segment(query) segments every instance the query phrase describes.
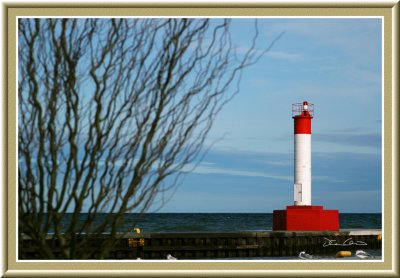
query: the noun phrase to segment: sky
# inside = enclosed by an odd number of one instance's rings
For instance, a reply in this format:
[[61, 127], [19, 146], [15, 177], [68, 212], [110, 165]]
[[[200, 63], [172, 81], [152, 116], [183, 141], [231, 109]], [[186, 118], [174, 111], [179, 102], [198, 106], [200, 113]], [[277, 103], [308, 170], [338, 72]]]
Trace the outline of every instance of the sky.
[[[207, 152], [195, 170], [187, 173], [179, 186], [165, 196], [169, 201], [159, 210], [159, 199], [148, 212], [192, 212], [269, 213], [293, 204], [293, 122], [290, 105], [307, 100], [315, 105], [315, 114], [312, 124], [312, 205], [322, 205], [327, 209], [337, 209], [341, 212], [381, 213], [382, 163], [382, 41], [381, 18], [263, 18], [258, 21], [260, 31], [258, 49], [266, 48], [280, 33], [285, 32], [269, 52], [262, 56], [256, 65], [246, 69], [242, 76], [239, 94], [222, 109], [215, 122], [206, 142]], [[248, 19], [235, 19], [232, 23], [232, 37], [239, 51], [245, 50], [245, 42], [251, 38], [254, 22]]]

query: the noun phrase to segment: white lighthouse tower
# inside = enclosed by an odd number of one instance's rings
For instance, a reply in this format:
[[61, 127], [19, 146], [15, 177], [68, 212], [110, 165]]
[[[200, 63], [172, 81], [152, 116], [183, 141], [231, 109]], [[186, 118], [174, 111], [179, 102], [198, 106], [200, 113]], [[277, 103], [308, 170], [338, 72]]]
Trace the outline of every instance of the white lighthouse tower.
[[311, 206], [311, 123], [314, 113], [314, 105], [305, 101], [302, 103], [298, 103], [292, 104], [292, 117], [294, 120], [294, 205], [299, 206]]
[[339, 210], [326, 210], [321, 206], [311, 205], [311, 122], [314, 116], [314, 105], [305, 101], [301, 103], [292, 104], [292, 117], [294, 120], [294, 205], [286, 206], [286, 210], [273, 210], [273, 230], [292, 231], [339, 231]]

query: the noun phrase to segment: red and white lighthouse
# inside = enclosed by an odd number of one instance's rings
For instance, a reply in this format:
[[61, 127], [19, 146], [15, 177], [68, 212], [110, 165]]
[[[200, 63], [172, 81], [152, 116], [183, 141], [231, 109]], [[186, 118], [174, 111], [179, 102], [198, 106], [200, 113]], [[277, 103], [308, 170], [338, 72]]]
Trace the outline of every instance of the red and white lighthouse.
[[294, 120], [294, 205], [287, 206], [285, 210], [273, 210], [273, 230], [302, 231], [317, 231], [326, 230], [339, 231], [339, 214], [338, 210], [326, 210], [321, 206], [311, 205], [311, 123], [314, 116], [314, 105], [305, 101], [301, 103], [292, 104], [292, 117]]
[[311, 205], [311, 122], [314, 112], [314, 105], [305, 101], [301, 103], [292, 104], [292, 117], [294, 120], [294, 205]]

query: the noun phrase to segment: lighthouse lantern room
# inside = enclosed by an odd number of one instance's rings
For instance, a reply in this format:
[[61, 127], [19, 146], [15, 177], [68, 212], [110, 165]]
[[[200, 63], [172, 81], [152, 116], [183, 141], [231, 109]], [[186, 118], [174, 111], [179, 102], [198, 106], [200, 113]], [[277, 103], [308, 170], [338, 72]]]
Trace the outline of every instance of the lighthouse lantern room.
[[339, 214], [338, 210], [326, 210], [321, 206], [315, 206], [311, 204], [311, 127], [311, 123], [314, 116], [314, 104], [305, 102], [292, 104], [292, 117], [294, 120], [294, 205], [287, 206], [285, 210], [273, 210], [273, 230], [306, 231], [315, 231], [328, 230], [339, 231]]

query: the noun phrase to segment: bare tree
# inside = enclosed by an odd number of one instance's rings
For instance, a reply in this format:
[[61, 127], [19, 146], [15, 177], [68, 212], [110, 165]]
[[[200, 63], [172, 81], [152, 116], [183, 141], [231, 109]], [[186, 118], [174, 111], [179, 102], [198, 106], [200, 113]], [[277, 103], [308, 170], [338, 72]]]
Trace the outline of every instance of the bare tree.
[[[255, 62], [274, 42], [261, 53], [255, 49], [257, 30], [245, 53], [236, 53], [229, 31], [230, 21], [225, 19], [91, 19], [20, 19], [18, 25], [18, 163], [19, 246], [24, 246], [23, 238], [28, 236], [40, 251], [40, 258], [55, 259], [106, 258], [115, 243], [119, 223], [125, 212], [145, 212], [157, 195], [174, 186], [184, 166], [193, 161], [202, 153], [202, 146], [215, 117], [222, 107], [237, 91], [242, 69]], [[102, 244], [100, 255], [90, 252], [87, 237], [104, 233], [111, 234]], [[52, 247], [56, 242], [62, 252], [56, 256]], [[99, 213], [109, 213], [99, 222], [94, 222]]]

